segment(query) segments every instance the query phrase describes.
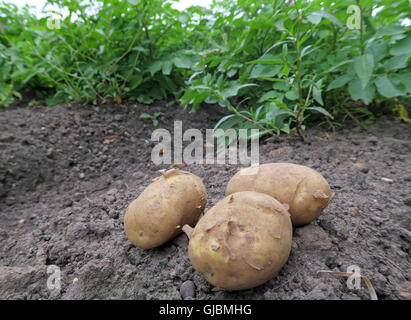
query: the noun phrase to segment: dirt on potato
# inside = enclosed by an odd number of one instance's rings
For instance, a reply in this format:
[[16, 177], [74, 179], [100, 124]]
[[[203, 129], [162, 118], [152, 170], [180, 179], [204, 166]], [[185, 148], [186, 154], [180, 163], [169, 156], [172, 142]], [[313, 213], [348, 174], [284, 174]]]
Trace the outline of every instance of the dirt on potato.
[[[150, 162], [154, 143], [149, 140], [154, 129], [151, 120], [141, 119], [140, 113], [164, 112], [158, 127], [173, 131], [173, 120], [183, 120], [183, 130], [194, 127], [203, 131], [213, 127], [224, 114], [224, 109], [217, 107], [204, 107], [192, 114], [175, 105], [167, 106], [164, 102], [149, 106], [134, 104], [87, 107], [65, 105], [54, 107], [16, 107], [0, 112], [0, 299], [179, 299], [183, 298], [206, 299], [370, 299], [364, 282], [360, 288], [349, 289], [346, 278], [317, 272], [321, 270], [347, 271], [350, 266], [356, 266], [371, 280], [379, 299], [411, 299], [410, 264], [411, 220], [411, 126], [386, 116], [380, 118], [366, 131], [347, 123], [334, 132], [324, 128], [311, 126], [306, 133], [309, 143], [304, 143], [292, 136], [268, 137], [260, 141], [260, 162], [290, 162], [305, 165], [319, 171], [328, 181], [335, 195], [323, 214], [309, 225], [294, 229], [291, 255], [279, 275], [257, 288], [236, 292], [214, 292], [211, 285], [191, 266], [187, 252], [188, 240], [184, 233], [157, 249], [145, 250], [134, 247], [127, 239], [123, 227], [125, 209], [159, 173], [159, 169], [169, 169], [168, 165], [156, 166]], [[243, 165], [187, 165], [181, 168], [202, 177], [207, 190], [208, 200], [207, 209], [223, 198], [227, 182]], [[61, 290], [50, 288], [50, 279], [60, 269]]]

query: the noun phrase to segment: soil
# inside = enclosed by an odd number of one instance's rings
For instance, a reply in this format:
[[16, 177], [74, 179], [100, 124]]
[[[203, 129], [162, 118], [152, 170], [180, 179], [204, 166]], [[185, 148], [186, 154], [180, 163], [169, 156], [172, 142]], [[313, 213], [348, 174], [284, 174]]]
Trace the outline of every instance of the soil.
[[[140, 119], [140, 113], [160, 111], [165, 114], [159, 118], [159, 127], [173, 131], [173, 120], [183, 120], [183, 128], [212, 128], [225, 112], [219, 107], [204, 107], [195, 113], [190, 113], [177, 106], [163, 103], [147, 106], [132, 103], [121, 105], [104, 105], [96, 107], [65, 105], [54, 107], [14, 107], [0, 113], [0, 299], [182, 299], [268, 299], [371, 299], [363, 281], [360, 288], [349, 289], [346, 278], [318, 272], [322, 270], [345, 271], [354, 264], [370, 279], [379, 299], [411, 299], [410, 264], [411, 222], [411, 126], [386, 116], [381, 117], [366, 131], [347, 123], [333, 132], [321, 127], [309, 127], [305, 133], [309, 141], [304, 143], [292, 136], [271, 137], [260, 140], [260, 162], [291, 162], [309, 166], [319, 171], [328, 180], [335, 195], [323, 214], [309, 225], [295, 229], [291, 255], [282, 270], [275, 278], [256, 288], [238, 292], [216, 292], [191, 265], [187, 253], [188, 239], [183, 233], [157, 249], [145, 250], [134, 247], [127, 239], [122, 225], [125, 209], [167, 165], [157, 166], [150, 162], [153, 144], [150, 140], [154, 128], [151, 120]], [[242, 165], [187, 165], [182, 168], [202, 177], [208, 192], [207, 210], [224, 196], [225, 186], [230, 178]], [[61, 290], [53, 289], [57, 268], [50, 269], [51, 265], [58, 266], [61, 273]]]

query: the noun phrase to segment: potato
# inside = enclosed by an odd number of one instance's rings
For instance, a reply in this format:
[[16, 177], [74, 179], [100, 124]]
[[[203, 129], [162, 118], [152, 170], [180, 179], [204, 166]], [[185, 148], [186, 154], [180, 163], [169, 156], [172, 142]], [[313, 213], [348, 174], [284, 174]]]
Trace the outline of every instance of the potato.
[[182, 228], [185, 224], [189, 225], [195, 223], [199, 218], [205, 207], [207, 200], [205, 188], [201, 178], [189, 172], [175, 169], [171, 169], [160, 177], [155, 179], [128, 207], [124, 219], [124, 224], [125, 232], [129, 240], [136, 246], [146, 249], [157, 247], [163, 244], [180, 233]]
[[292, 233], [292, 227], [290, 216], [285, 207], [273, 198], [265, 194], [254, 192], [246, 191], [233, 194], [223, 199], [205, 213], [191, 233], [184, 226], [184, 231], [188, 231], [190, 239], [189, 244], [189, 258], [194, 268], [219, 290], [241, 290], [255, 287], [269, 280], [279, 272], [287, 260], [291, 249]]
[[292, 222], [294, 226], [300, 226], [309, 223], [318, 217], [327, 205], [332, 196], [329, 185], [320, 173], [308, 167], [290, 163], [268, 163], [263, 165], [249, 167], [241, 170], [232, 177], [227, 186], [226, 191], [226, 196], [240, 191], [255, 191], [268, 194], [276, 199], [281, 203], [289, 205], [289, 210]]

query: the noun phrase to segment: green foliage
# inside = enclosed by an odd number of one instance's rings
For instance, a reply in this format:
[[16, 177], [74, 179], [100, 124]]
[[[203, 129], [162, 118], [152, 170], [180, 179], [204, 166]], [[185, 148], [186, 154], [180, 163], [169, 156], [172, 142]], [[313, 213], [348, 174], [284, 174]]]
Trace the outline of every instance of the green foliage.
[[[22, 87], [42, 91], [48, 105], [55, 105], [66, 101], [91, 102], [113, 100], [117, 102], [128, 99], [150, 104], [155, 99], [166, 99], [170, 94], [177, 96], [183, 85], [187, 70], [195, 60], [195, 54], [191, 49], [195, 43], [189, 29], [194, 27], [192, 15], [173, 9], [170, 4], [159, 0], [132, 1], [108, 0], [101, 1], [49, 0], [48, 3], [57, 5], [69, 12], [66, 18], [61, 17], [60, 29], [47, 28], [47, 17], [38, 19], [26, 8], [20, 12], [14, 4], [0, 4], [0, 22], [3, 30], [0, 34], [0, 67], [3, 85], [0, 86], [0, 100], [2, 104], [8, 104]], [[98, 3], [98, 12], [90, 16], [89, 12], [94, 11]]]
[[140, 116], [140, 118], [147, 119], [151, 119], [154, 127], [157, 127], [159, 123], [157, 119], [160, 116], [164, 114], [161, 112], [156, 112], [151, 115], [147, 113], [142, 113]]
[[[294, 130], [302, 136], [307, 121], [324, 119], [328, 122], [338, 115], [349, 116], [363, 127], [375, 118], [371, 104], [396, 99], [408, 100], [411, 92], [411, 72], [409, 66], [411, 54], [411, 28], [401, 23], [406, 18], [410, 19], [409, 0], [344, 0], [332, 2], [319, 0], [306, 1], [266, 0], [214, 0], [211, 9], [192, 7], [182, 12], [172, 8], [172, 1], [148, 0], [108, 1], [48, 0], [69, 12], [62, 20], [60, 29], [48, 29], [47, 18], [38, 19], [26, 8], [20, 11], [13, 4], [0, 4], [0, 104], [7, 105], [20, 96], [21, 89], [33, 90], [50, 105], [71, 101], [87, 103], [133, 100], [148, 104], [157, 99], [163, 100], [172, 97], [179, 100], [182, 106], [195, 111], [204, 103], [215, 103], [230, 110], [231, 114], [220, 120], [215, 128], [259, 128], [261, 134], [289, 133]], [[350, 29], [346, 23], [353, 15], [346, 10], [354, 4], [360, 8], [359, 29]]]
[[[349, 16], [347, 9], [354, 2], [345, 0], [334, 3], [313, 0], [315, 1], [295, 1], [291, 4], [285, 1], [217, 1], [214, 7], [222, 7], [227, 11], [217, 11], [217, 16], [211, 28], [218, 31], [211, 33], [214, 51], [209, 51], [198, 65], [193, 78], [188, 81], [189, 86], [181, 100], [182, 105], [186, 107], [191, 104], [194, 110], [203, 102], [216, 102], [229, 108], [233, 114], [222, 119], [217, 126], [223, 128], [261, 128], [261, 132], [288, 133], [294, 128], [301, 136], [305, 121], [316, 119], [320, 115], [325, 116], [327, 120], [340, 113], [345, 113], [363, 126], [374, 119], [374, 115], [368, 108], [357, 106], [353, 111], [346, 100], [363, 101], [367, 106], [374, 101], [409, 96], [410, 73], [407, 65], [411, 54], [410, 27], [401, 26], [402, 19], [409, 16], [408, 1], [398, 1], [394, 3], [387, 1], [357, 1], [361, 11], [360, 30], [350, 30], [345, 23]], [[245, 88], [236, 93], [237, 98], [247, 99], [247, 105], [233, 107], [222, 93], [225, 88], [241, 86]], [[377, 15], [372, 15], [373, 8], [383, 8]]]

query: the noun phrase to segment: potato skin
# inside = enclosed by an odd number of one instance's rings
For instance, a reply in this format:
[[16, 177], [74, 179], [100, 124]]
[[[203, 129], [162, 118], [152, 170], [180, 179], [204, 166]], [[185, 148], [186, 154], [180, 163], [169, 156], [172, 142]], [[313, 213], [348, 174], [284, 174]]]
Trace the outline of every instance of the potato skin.
[[320, 173], [308, 167], [290, 163], [268, 163], [253, 167], [245, 168], [236, 173], [229, 182], [226, 189], [226, 196], [233, 193], [241, 191], [255, 191], [268, 194], [276, 199], [281, 203], [289, 205], [289, 211], [291, 215], [291, 219], [294, 226], [301, 226], [311, 222], [319, 216], [327, 205], [332, 196], [331, 190], [327, 182]]
[[221, 200], [202, 217], [191, 234], [189, 244], [189, 257], [193, 267], [218, 289], [228, 291], [249, 289], [257, 286], [269, 280], [278, 273], [287, 260], [291, 249], [292, 233], [292, 226], [289, 214], [283, 205], [273, 198], [265, 194], [254, 192], [246, 191], [233, 194]]
[[138, 198], [131, 202], [126, 211], [124, 219], [124, 224], [125, 232], [128, 238], [135, 246], [146, 249], [157, 247], [163, 244], [180, 233], [183, 225], [195, 223], [199, 218], [205, 207], [207, 200], [205, 188], [201, 178], [189, 172], [175, 169], [167, 172], [160, 177], [156, 179], [142, 192]]

